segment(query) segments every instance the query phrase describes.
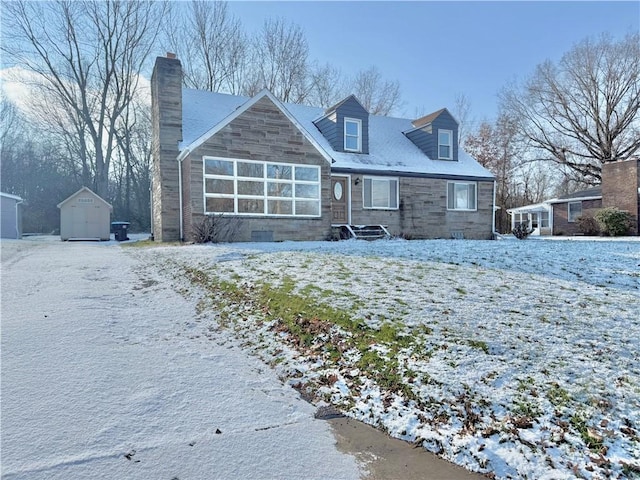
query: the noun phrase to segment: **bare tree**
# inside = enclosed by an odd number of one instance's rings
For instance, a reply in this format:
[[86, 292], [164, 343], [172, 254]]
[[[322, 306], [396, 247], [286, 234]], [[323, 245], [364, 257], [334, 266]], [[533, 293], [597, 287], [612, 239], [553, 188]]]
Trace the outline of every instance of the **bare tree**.
[[345, 80], [339, 69], [327, 63], [327, 64], [314, 68], [311, 72], [311, 88], [307, 103], [320, 107], [329, 108], [348, 96], [348, 92]]
[[254, 37], [252, 62], [254, 69], [248, 77], [245, 84], [244, 93], [249, 95], [257, 93], [256, 90], [266, 88], [283, 102], [300, 103], [304, 102], [310, 90], [308, 79], [309, 72], [308, 61], [309, 52], [307, 42], [303, 30], [298, 25], [287, 22], [283, 19], [270, 19], [265, 22], [261, 31]]
[[179, 58], [183, 59], [183, 82], [186, 87], [217, 92], [239, 93], [242, 87], [244, 72], [247, 66], [247, 40], [239, 20], [229, 14], [227, 3], [222, 1], [193, 0], [187, 4], [175, 3], [165, 18], [164, 29], [171, 49]]
[[368, 69], [358, 72], [353, 82], [352, 91], [365, 108], [372, 114], [377, 115], [388, 115], [401, 106], [401, 99], [399, 81], [394, 81], [384, 80], [377, 67], [373, 66]]
[[510, 224], [506, 210], [517, 206], [522, 200], [518, 194], [520, 177], [519, 169], [521, 165], [522, 147], [518, 140], [516, 127], [513, 119], [502, 112], [493, 124], [486, 121], [482, 122], [476, 131], [469, 134], [465, 143], [465, 147], [471, 155], [496, 176], [496, 203], [502, 209], [497, 213], [496, 228], [501, 232], [506, 232]]
[[2, 118], [2, 122], [0, 122], [0, 150], [4, 147], [8, 138], [14, 133], [18, 122], [18, 117], [15, 106], [4, 96], [0, 100], [0, 118]]
[[538, 66], [534, 74], [521, 86], [516, 85], [507, 88], [501, 95], [503, 105], [518, 122], [521, 133], [528, 142], [550, 160], [575, 171], [589, 184], [598, 184], [601, 179], [601, 167], [603, 163], [631, 158], [639, 153], [640, 145], [640, 34], [629, 34], [621, 41], [615, 42], [608, 36], [604, 35], [597, 40], [586, 39], [567, 52], [557, 64], [547, 61]]
[[133, 98], [122, 116], [115, 134], [118, 147], [117, 154], [114, 159], [114, 172], [112, 176], [112, 182], [115, 190], [113, 207], [115, 215], [132, 222], [132, 227], [146, 231], [150, 226], [150, 194], [151, 139], [149, 133], [151, 129], [151, 108], [149, 104], [150, 95], [148, 91], [141, 91], [139, 95]]
[[470, 119], [471, 112], [471, 103], [467, 96], [463, 93], [458, 93], [455, 98], [452, 112], [458, 123], [458, 139], [459, 145], [464, 146], [470, 128], [471, 118]]
[[99, 195], [107, 197], [110, 167], [116, 145], [115, 133], [120, 119], [137, 89], [140, 69], [147, 58], [156, 35], [162, 4], [111, 0], [99, 1], [61, 1], [54, 2], [8, 2], [3, 5], [8, 14], [3, 17], [3, 25], [7, 38], [11, 39], [2, 49], [12, 61], [36, 74], [44, 96], [51, 110], [58, 110], [57, 120], [59, 132], [83, 164], [83, 175], [91, 178], [93, 187]]

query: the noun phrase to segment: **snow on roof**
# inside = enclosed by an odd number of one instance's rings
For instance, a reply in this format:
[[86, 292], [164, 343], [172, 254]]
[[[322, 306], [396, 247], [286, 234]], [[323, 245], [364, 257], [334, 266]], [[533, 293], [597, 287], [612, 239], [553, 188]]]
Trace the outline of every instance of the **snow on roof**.
[[580, 199], [580, 200], [601, 198], [602, 194], [602, 187], [594, 187], [591, 188], [560, 196], [555, 199], [550, 200], [547, 202], [561, 203], [569, 200]]
[[551, 207], [547, 201], [545, 202], [537, 203], [509, 209], [507, 211], [509, 214], [514, 213], [522, 213], [545, 212], [549, 212]]
[[103, 203], [111, 210], [113, 210], [113, 206], [109, 203], [86, 186], [83, 186], [82, 188], [74, 193], [58, 204], [57, 203], [57, 208], [61, 208], [65, 204], [73, 199], [80, 194], [85, 192], [90, 194]]
[[18, 201], [22, 201], [23, 200], [21, 197], [14, 195], [2, 192], [0, 192], [0, 196], [14, 200]]
[[[332, 169], [343, 170], [443, 176], [456, 176], [494, 179], [493, 174], [460, 148], [458, 161], [432, 160], [402, 133], [414, 128], [411, 119], [407, 119], [370, 115], [369, 120], [369, 154], [341, 152], [335, 151], [313, 122], [318, 118], [324, 116], [325, 112], [322, 108], [295, 104], [285, 103], [283, 107], [333, 160]], [[179, 146], [180, 150], [188, 149], [203, 136], [252, 98], [183, 88], [183, 140]]]

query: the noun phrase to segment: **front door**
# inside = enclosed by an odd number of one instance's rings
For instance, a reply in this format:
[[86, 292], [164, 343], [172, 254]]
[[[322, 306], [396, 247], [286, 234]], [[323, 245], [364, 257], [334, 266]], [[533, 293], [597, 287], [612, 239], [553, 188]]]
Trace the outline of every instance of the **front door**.
[[349, 188], [348, 177], [340, 176], [332, 176], [331, 179], [332, 205], [332, 224], [344, 225], [349, 223]]
[[531, 223], [530, 227], [532, 231], [531, 234], [535, 236], [540, 235], [539, 214], [540, 213], [532, 213], [531, 216]]

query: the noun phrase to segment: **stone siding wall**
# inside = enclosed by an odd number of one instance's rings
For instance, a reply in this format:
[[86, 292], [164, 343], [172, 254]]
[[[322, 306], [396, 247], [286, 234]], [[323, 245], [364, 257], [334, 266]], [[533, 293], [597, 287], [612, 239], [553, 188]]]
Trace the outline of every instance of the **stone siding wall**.
[[362, 175], [352, 174], [352, 224], [384, 224], [392, 235], [400, 235], [415, 239], [451, 238], [454, 232], [462, 232], [465, 239], [492, 239], [493, 191], [493, 181], [477, 181], [477, 211], [455, 211], [447, 209], [447, 179], [399, 177], [399, 209], [393, 210], [363, 209], [363, 181], [355, 186], [355, 178], [362, 179]]
[[[317, 218], [250, 216], [237, 216], [239, 229], [234, 241], [248, 241], [259, 239], [270, 239], [274, 241], [295, 240], [322, 240], [328, 238], [331, 233], [330, 168], [329, 163], [279, 109], [266, 96], [231, 122], [189, 155], [189, 163], [191, 192], [189, 197], [185, 197], [190, 204], [184, 209], [191, 212], [189, 222], [195, 223], [201, 221], [204, 214], [203, 156], [288, 163], [321, 166], [321, 217]], [[190, 230], [185, 229], [185, 235], [190, 235]]]

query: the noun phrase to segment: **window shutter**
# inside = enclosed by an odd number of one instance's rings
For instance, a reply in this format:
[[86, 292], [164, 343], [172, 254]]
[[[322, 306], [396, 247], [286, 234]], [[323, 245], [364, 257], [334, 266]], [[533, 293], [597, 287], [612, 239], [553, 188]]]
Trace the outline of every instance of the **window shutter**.
[[468, 185], [469, 189], [469, 193], [468, 208], [472, 210], [476, 210], [476, 184], [470, 184]]
[[390, 181], [389, 182], [390, 193], [389, 202], [389, 207], [392, 208], [396, 208], [398, 207], [397, 202], [398, 194], [397, 196], [398, 183], [396, 180], [392, 180]]
[[364, 207], [369, 208], [371, 208], [372, 204], [371, 193], [371, 179], [369, 178], [365, 178], [364, 181]]
[[455, 184], [451, 182], [449, 183], [448, 184], [448, 192], [447, 196], [448, 206], [447, 208], [451, 210], [455, 209]]

